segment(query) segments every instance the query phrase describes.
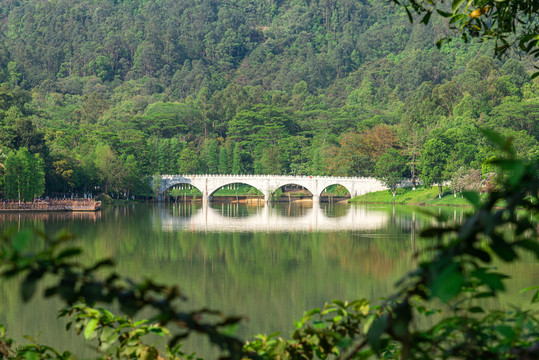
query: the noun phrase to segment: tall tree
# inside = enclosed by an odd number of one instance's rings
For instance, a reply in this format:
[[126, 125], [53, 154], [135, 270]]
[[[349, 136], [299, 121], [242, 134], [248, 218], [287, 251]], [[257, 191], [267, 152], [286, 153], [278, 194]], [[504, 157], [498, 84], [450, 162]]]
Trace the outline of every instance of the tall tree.
[[426, 186], [438, 185], [438, 195], [440, 199], [442, 195], [442, 190], [443, 183], [449, 179], [445, 170], [449, 156], [450, 149], [445, 138], [441, 135], [429, 139], [425, 144], [422, 154], [422, 173], [421, 178]]
[[126, 194], [126, 197], [129, 198], [131, 194], [144, 190], [143, 187], [143, 177], [141, 176], [141, 172], [135, 157], [134, 155], [129, 155], [125, 158], [124, 163], [125, 175], [122, 182], [122, 186], [123, 190]]
[[199, 165], [199, 158], [196, 152], [190, 147], [186, 147], [180, 152], [180, 156], [178, 160], [178, 166], [180, 174], [194, 174], [198, 173]]
[[17, 151], [10, 153], [7, 157], [5, 163], [5, 193], [7, 198], [19, 201], [32, 201], [37, 197], [43, 194], [45, 190], [45, 174], [43, 161], [40, 156], [36, 154], [32, 155], [27, 148], [23, 147]]
[[118, 189], [121, 183], [121, 179], [124, 173], [123, 165], [116, 154], [108, 144], [99, 143], [96, 147], [94, 159], [98, 176], [104, 189], [104, 193], [107, 194], [110, 188]]
[[235, 143], [233, 151], [232, 170], [232, 174], [241, 174], [242, 169], [241, 158], [241, 147], [239, 143]]
[[396, 197], [396, 191], [399, 185], [403, 180], [407, 171], [408, 171], [407, 158], [399, 154], [398, 150], [394, 149], [390, 149], [378, 159], [375, 169], [375, 177], [379, 180], [386, 186], [387, 186], [392, 193], [393, 197], [393, 203], [395, 203]]
[[219, 156], [218, 173], [221, 174], [229, 174], [230, 172], [228, 155], [227, 151], [225, 147], [221, 147], [219, 151]]
[[215, 139], [206, 139], [203, 144], [203, 155], [206, 166], [207, 172], [210, 174], [218, 174], [219, 161], [218, 144]]

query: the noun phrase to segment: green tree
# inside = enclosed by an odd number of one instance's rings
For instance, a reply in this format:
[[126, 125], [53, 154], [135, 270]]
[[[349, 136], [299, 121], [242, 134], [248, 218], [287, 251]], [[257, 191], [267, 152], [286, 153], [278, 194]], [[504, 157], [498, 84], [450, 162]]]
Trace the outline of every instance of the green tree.
[[174, 102], [174, 103], [158, 101], [148, 106], [142, 115], [135, 117], [136, 126], [150, 135], [156, 135], [163, 138], [168, 138], [180, 135], [194, 130], [198, 130], [199, 124], [198, 113], [193, 109], [192, 104]]
[[168, 139], [164, 138], [166, 139], [158, 139], [157, 152], [157, 171], [162, 174], [168, 174], [168, 162], [169, 144]]
[[160, 174], [157, 173], [153, 175], [151, 185], [152, 183], [152, 190], [156, 199], [158, 198], [162, 182], [162, 178]]
[[242, 168], [242, 166], [241, 147], [239, 143], [235, 143], [233, 151], [232, 162], [232, 174], [241, 174]]
[[475, 168], [479, 166], [481, 159], [478, 159], [479, 147], [481, 146], [482, 142], [478, 129], [472, 124], [466, 124], [465, 119], [457, 118], [454, 120], [461, 123], [455, 127], [452, 123], [450, 128], [445, 131], [442, 137], [450, 150], [448, 156], [445, 168], [445, 178], [449, 180], [460, 167], [469, 168]]
[[186, 143], [178, 138], [173, 138], [171, 139], [170, 140], [170, 144], [168, 162], [168, 169], [167, 173], [172, 174], [176, 172], [177, 170], [177, 162], [179, 158], [181, 152], [185, 146]]
[[447, 176], [446, 167], [450, 151], [448, 144], [442, 136], [438, 136], [430, 139], [426, 142], [422, 152], [422, 167], [421, 165], [422, 173], [421, 178], [426, 186], [438, 185], [438, 194], [441, 199], [443, 182], [449, 180]]
[[122, 186], [128, 200], [131, 194], [139, 192], [143, 189], [143, 177], [141, 176], [141, 172], [135, 157], [134, 155], [129, 155], [125, 158], [124, 163], [125, 175], [122, 182]]
[[19, 67], [17, 63], [12, 61], [8, 63], [7, 68], [8, 75], [9, 79], [9, 82], [12, 88], [13, 88], [17, 87], [22, 76], [22, 75], [19, 71]]
[[539, 98], [535, 98], [527, 101], [506, 101], [492, 109], [488, 124], [497, 130], [507, 129], [508, 128], [518, 131], [525, 130], [528, 134], [533, 136], [539, 140]]
[[267, 148], [260, 148], [260, 154], [258, 159], [256, 159], [255, 164], [254, 170], [255, 174], [272, 174], [279, 175], [283, 174], [283, 162], [281, 158], [282, 153], [278, 145]]
[[113, 62], [106, 56], [100, 55], [94, 60], [89, 63], [89, 67], [93, 73], [97, 76], [103, 81], [109, 81], [113, 79], [114, 75]]
[[218, 144], [215, 139], [206, 139], [203, 144], [203, 155], [207, 170], [208, 174], [217, 174], [219, 166], [219, 159]]
[[364, 109], [368, 109], [373, 106], [374, 95], [374, 91], [372, 81], [365, 77], [362, 81], [361, 86], [357, 89], [351, 92], [346, 101], [346, 104], [350, 106], [357, 107]]
[[9, 153], [5, 161], [5, 194], [10, 199], [27, 202], [32, 201], [37, 197], [43, 194], [45, 190], [45, 180], [44, 163], [40, 156], [36, 154], [32, 155], [27, 148], [23, 147], [17, 151]]
[[84, 193], [91, 192], [91, 189], [102, 185], [99, 180], [98, 170], [96, 165], [94, 156], [94, 152], [90, 152], [90, 153], [80, 156], [77, 160], [74, 167], [73, 178], [74, 187], [83, 191]]
[[396, 191], [400, 183], [404, 180], [405, 174], [408, 170], [408, 162], [407, 158], [399, 154], [398, 150], [394, 149], [389, 149], [386, 153], [381, 156], [378, 160], [375, 167], [375, 177], [379, 180], [386, 186], [387, 186], [393, 195], [393, 203], [395, 203], [396, 197]]
[[180, 156], [178, 160], [178, 166], [180, 174], [194, 174], [198, 173], [199, 165], [199, 159], [197, 154], [191, 147], [186, 147], [180, 152]]
[[44, 156], [48, 155], [48, 150], [45, 141], [43, 132], [37, 129], [33, 121], [24, 114], [19, 107], [13, 105], [2, 114], [5, 126], [0, 126], [0, 144], [8, 147], [12, 149], [17, 149], [21, 147], [25, 147], [32, 153], [40, 153]]
[[121, 180], [124, 174], [124, 170], [123, 165], [116, 154], [108, 144], [99, 143], [95, 149], [95, 155], [94, 159], [98, 177], [104, 189], [103, 193], [107, 194], [110, 188], [118, 189], [121, 183]]
[[271, 106], [260, 105], [251, 110], [244, 110], [237, 114], [228, 124], [228, 135], [231, 139], [240, 143], [243, 149], [247, 151], [252, 155], [256, 147], [261, 144], [264, 146], [274, 146], [282, 139], [294, 131], [294, 126], [291, 116], [283, 109]]
[[414, 189], [416, 186], [418, 175], [418, 164], [424, 140], [424, 136], [425, 130], [418, 124], [411, 123], [407, 121], [403, 121], [399, 127], [399, 142], [403, 149], [403, 153], [410, 159], [410, 166], [412, 186]]
[[230, 172], [228, 154], [226, 149], [224, 146], [220, 148], [219, 152], [219, 156], [218, 173], [221, 174], [229, 174]]
[[48, 186], [49, 189], [53, 189], [57, 191], [61, 191], [65, 192], [73, 189], [74, 184], [73, 180], [73, 176], [74, 172], [72, 164], [66, 159], [60, 159], [52, 162], [52, 177], [55, 184], [51, 185], [50, 183]]

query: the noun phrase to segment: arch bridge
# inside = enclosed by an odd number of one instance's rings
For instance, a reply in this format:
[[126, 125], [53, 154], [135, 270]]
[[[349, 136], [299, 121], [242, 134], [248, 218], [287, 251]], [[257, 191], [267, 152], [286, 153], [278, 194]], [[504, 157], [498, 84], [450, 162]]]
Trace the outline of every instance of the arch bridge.
[[159, 200], [163, 200], [164, 193], [169, 189], [180, 184], [188, 184], [199, 189], [202, 193], [203, 202], [212, 201], [213, 195], [216, 191], [225, 186], [237, 183], [250, 185], [260, 191], [263, 195], [266, 202], [270, 200], [272, 194], [278, 189], [286, 185], [300, 185], [312, 193], [313, 202], [319, 202], [321, 193], [329, 186], [334, 185], [340, 185], [346, 188], [352, 197], [368, 193], [388, 189], [380, 181], [373, 178], [357, 177], [303, 176], [267, 175], [161, 175], [161, 182], [158, 195]]

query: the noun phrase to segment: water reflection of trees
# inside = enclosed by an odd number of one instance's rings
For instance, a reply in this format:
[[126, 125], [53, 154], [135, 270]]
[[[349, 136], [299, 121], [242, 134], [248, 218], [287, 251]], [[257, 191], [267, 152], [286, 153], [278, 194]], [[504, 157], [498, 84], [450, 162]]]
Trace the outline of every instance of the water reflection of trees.
[[56, 211], [52, 212], [27, 212], [5, 213], [0, 213], [0, 224], [16, 224], [20, 222], [27, 224], [30, 223], [34, 223], [53, 222], [69, 220], [76, 221], [90, 221], [97, 222], [102, 217], [101, 211], [80, 211], [82, 212], [74, 211]]

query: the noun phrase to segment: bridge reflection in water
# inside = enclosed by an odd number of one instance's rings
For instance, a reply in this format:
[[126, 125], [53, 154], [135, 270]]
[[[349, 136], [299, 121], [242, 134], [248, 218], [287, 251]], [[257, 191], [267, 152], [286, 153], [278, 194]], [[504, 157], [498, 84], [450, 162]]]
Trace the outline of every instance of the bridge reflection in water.
[[295, 209], [296, 216], [285, 215], [286, 208], [267, 206], [247, 208], [248, 214], [237, 214], [242, 205], [232, 204], [209, 205], [205, 202], [202, 206], [185, 208], [184, 204], [174, 205], [169, 207], [161, 206], [157, 209], [159, 214], [154, 220], [158, 222], [163, 231], [173, 231], [186, 230], [198, 232], [279, 232], [302, 231], [315, 231], [320, 232], [350, 230], [373, 230], [381, 228], [387, 224], [389, 214], [379, 211], [369, 210], [365, 207], [351, 206], [343, 209], [343, 214], [339, 216], [330, 216], [330, 207], [322, 207], [317, 204], [303, 207], [299, 212]]

